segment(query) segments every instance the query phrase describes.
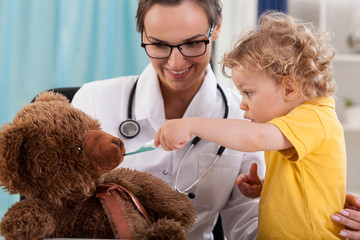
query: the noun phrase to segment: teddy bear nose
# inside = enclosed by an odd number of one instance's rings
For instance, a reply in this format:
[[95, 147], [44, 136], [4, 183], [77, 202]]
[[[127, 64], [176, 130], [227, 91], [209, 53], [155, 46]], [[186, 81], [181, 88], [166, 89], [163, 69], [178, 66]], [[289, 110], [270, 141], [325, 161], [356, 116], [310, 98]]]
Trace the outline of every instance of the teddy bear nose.
[[116, 145], [120, 148], [122, 147], [122, 142], [118, 139], [114, 139], [112, 143]]

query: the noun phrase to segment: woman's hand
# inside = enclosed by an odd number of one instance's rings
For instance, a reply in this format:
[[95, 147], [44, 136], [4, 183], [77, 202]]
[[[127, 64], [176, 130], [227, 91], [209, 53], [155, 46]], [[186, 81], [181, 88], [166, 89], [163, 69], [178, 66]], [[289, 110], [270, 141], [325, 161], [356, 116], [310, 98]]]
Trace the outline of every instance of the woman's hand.
[[340, 211], [340, 212], [331, 216], [332, 220], [344, 225], [346, 228], [342, 230], [341, 231], [339, 235], [348, 238], [346, 239], [356, 240], [360, 240], [360, 197], [354, 194], [347, 194], [346, 196], [345, 209], [341, 210]]

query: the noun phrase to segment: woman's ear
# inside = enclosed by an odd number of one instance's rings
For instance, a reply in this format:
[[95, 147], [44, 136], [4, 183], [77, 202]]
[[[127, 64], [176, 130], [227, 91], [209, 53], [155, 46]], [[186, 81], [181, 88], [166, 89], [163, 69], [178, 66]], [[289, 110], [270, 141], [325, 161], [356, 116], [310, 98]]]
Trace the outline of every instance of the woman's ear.
[[212, 41], [214, 41], [219, 37], [221, 28], [222, 20], [222, 13], [218, 22], [214, 27], [212, 37], [211, 36]]
[[300, 96], [300, 85], [298, 81], [297, 81], [292, 77], [288, 75], [286, 76], [284, 76], [281, 81], [281, 85], [283, 89], [283, 92], [285, 101], [292, 101], [296, 99]]

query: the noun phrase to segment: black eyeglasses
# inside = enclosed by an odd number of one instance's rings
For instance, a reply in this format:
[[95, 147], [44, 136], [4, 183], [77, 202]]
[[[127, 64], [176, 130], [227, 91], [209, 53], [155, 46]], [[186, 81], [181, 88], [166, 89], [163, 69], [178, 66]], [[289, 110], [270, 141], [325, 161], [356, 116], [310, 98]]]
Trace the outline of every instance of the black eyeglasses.
[[211, 37], [213, 32], [214, 24], [215, 23], [212, 23], [207, 40], [203, 40], [188, 42], [182, 44], [176, 45], [170, 45], [162, 43], [157, 43], [147, 44], [142, 42], [141, 45], [145, 50], [147, 54], [150, 58], [160, 59], [164, 59], [169, 57], [171, 54], [174, 47], [176, 47], [183, 56], [188, 57], [198, 57], [203, 55], [206, 51], [206, 47], [210, 42]]

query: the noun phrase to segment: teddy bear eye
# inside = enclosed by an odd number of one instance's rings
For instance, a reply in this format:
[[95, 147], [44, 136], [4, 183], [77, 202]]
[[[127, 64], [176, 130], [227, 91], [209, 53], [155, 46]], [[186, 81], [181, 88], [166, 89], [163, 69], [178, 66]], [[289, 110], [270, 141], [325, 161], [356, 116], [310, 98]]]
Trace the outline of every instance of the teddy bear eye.
[[83, 147], [82, 146], [78, 146], [77, 149], [80, 153], [83, 149]]

